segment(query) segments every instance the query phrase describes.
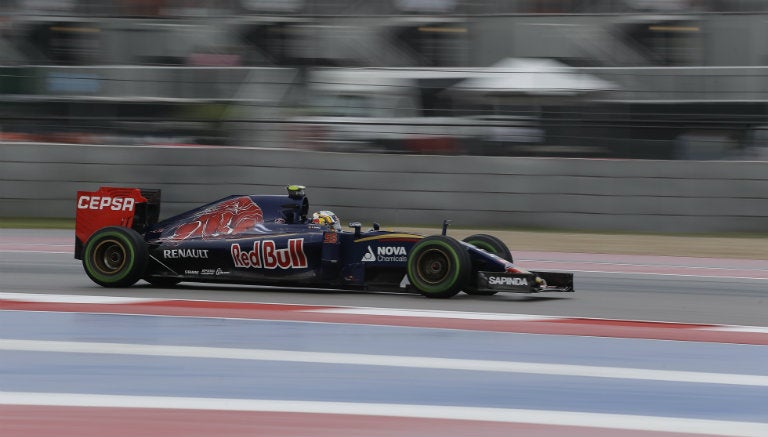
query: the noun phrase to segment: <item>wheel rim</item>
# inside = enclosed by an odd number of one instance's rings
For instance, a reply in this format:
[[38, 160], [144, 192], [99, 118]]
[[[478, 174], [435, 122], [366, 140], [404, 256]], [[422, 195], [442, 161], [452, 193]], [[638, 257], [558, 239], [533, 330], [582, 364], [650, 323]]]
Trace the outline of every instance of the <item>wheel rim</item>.
[[125, 265], [128, 259], [125, 247], [116, 240], [107, 239], [98, 243], [93, 252], [94, 267], [102, 274], [111, 275], [115, 274], [121, 271]]
[[443, 251], [435, 249], [429, 249], [417, 257], [417, 272], [421, 280], [430, 285], [435, 285], [440, 283], [446, 279], [451, 272], [451, 263], [450, 259]]

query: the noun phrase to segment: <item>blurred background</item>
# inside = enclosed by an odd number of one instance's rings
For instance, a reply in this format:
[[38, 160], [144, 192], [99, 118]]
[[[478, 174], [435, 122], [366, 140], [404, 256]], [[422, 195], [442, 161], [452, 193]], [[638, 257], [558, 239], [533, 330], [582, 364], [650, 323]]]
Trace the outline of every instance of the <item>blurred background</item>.
[[768, 0], [2, 0], [0, 6], [0, 141], [130, 145], [201, 145], [389, 153], [675, 159], [764, 159], [768, 152]]

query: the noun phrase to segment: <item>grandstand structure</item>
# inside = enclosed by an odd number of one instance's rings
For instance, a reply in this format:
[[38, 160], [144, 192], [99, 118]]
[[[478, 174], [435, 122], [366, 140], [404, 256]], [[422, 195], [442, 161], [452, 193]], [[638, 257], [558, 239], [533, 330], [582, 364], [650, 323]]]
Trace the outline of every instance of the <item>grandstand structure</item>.
[[[532, 156], [586, 156], [675, 159], [741, 157], [762, 146], [764, 126], [768, 125], [768, 2], [755, 0], [112, 0], [18, 0], [0, 2], [0, 93], [5, 104], [0, 107], [2, 141], [231, 144], [264, 147], [324, 147], [335, 142], [333, 125], [348, 123], [344, 118], [327, 120], [327, 125], [301, 123], [301, 115], [314, 115], [313, 78], [319, 69], [370, 69], [393, 68], [449, 72], [454, 81], [417, 81], [402, 93], [415, 97], [405, 113], [414, 114], [412, 138], [428, 137], [419, 116], [440, 115], [452, 125], [487, 123], [487, 131], [508, 133], [466, 138], [450, 153], [492, 153]], [[477, 78], [477, 72], [506, 77], [505, 84], [523, 81], [521, 70], [494, 68], [507, 59], [547, 59], [562, 65], [564, 74], [594, 77], [614, 85], [600, 93], [569, 93], [567, 80], [561, 93], [552, 93], [552, 87], [487, 87], [474, 93], [457, 92], [454, 85], [461, 80]], [[539, 129], [536, 141], [515, 140], [514, 131]], [[361, 151], [380, 151], [374, 140], [353, 145]], [[392, 150], [428, 153], [429, 149], [410, 149], [400, 144]], [[355, 100], [366, 106], [366, 95], [353, 96]], [[372, 128], [381, 128], [382, 120], [372, 120]]]

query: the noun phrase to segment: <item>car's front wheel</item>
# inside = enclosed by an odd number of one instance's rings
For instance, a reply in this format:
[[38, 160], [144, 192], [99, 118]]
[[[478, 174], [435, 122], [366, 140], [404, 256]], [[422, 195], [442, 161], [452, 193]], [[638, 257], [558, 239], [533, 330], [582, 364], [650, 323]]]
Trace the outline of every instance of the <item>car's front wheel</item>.
[[408, 257], [407, 266], [408, 281], [423, 295], [432, 298], [449, 298], [457, 294], [467, 285], [472, 269], [471, 261], [467, 250], [455, 239], [445, 236], [431, 236], [423, 239], [414, 245]]
[[498, 256], [506, 261], [513, 262], [513, 258], [511, 252], [505, 243], [495, 236], [484, 234], [474, 234], [463, 239], [463, 241], [473, 245], [478, 248], [486, 251], [487, 252]]
[[[484, 234], [476, 234], [466, 237], [463, 241], [473, 245], [478, 248], [495, 255], [509, 262], [513, 262], [513, 258], [509, 249], [505, 243], [495, 236]], [[497, 291], [478, 291], [474, 286], [468, 286], [464, 291], [468, 294], [486, 296], [495, 295]]]
[[125, 287], [135, 284], [143, 275], [149, 258], [147, 246], [141, 235], [132, 229], [121, 227], [106, 227], [94, 233], [85, 243], [82, 262], [86, 273], [94, 282], [105, 287]]

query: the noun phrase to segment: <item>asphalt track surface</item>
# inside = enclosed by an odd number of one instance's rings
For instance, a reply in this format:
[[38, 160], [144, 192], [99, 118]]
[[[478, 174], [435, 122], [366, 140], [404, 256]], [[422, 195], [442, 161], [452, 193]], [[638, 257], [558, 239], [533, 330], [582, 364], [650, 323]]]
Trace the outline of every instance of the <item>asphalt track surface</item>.
[[768, 433], [768, 322], [765, 309], [768, 296], [768, 262], [760, 261], [534, 252], [515, 252], [517, 263], [530, 268], [575, 271], [577, 293], [562, 295], [473, 297], [461, 295], [449, 300], [434, 300], [411, 294], [320, 290], [284, 290], [191, 284], [162, 290], [143, 285], [118, 290], [104, 289], [90, 282], [73, 256], [71, 231], [0, 231], [0, 435], [13, 437], [177, 435], [194, 436], [457, 436], [591, 436], [670, 437], [716, 435], [765, 437]]
[[527, 295], [503, 294], [487, 297], [460, 295], [448, 300], [427, 299], [414, 294], [325, 290], [293, 290], [244, 286], [217, 286], [189, 283], [170, 289], [153, 288], [142, 281], [134, 287], [116, 290], [99, 287], [86, 277], [80, 263], [72, 257], [73, 241], [72, 230], [45, 230], [41, 231], [0, 229], [0, 292], [71, 294], [168, 298], [334, 305], [528, 314], [699, 323], [733, 324], [767, 326], [766, 307], [768, 303], [768, 261], [631, 255], [631, 256], [541, 252], [513, 252], [516, 262], [527, 269], [575, 271], [576, 293]]

